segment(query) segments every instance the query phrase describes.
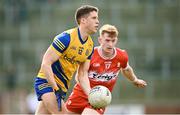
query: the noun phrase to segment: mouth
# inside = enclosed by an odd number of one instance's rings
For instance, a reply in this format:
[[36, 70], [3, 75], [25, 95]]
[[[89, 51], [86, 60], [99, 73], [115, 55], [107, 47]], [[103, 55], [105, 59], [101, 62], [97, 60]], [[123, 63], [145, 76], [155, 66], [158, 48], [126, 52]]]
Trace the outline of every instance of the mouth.
[[95, 26], [95, 27], [97, 30], [99, 26]]
[[110, 49], [114, 49], [109, 47], [106, 49], [112, 50]]

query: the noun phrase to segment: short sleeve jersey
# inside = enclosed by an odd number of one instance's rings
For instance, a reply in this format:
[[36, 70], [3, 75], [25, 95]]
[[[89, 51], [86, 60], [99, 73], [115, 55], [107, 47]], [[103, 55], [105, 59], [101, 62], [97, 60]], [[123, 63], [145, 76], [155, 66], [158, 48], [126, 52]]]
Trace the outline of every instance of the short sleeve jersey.
[[96, 86], [97, 85], [102, 85], [108, 87], [110, 91], [112, 91], [115, 84], [117, 80], [120, 69], [126, 69], [126, 68], [128, 64], [128, 55], [126, 51], [118, 48], [115, 48], [115, 54], [111, 59], [107, 59], [102, 56], [99, 52], [100, 52], [100, 47], [96, 47], [93, 54], [92, 59], [90, 63], [89, 74], [89, 78], [91, 86], [92, 87]]
[[[69, 30], [68, 30], [56, 36], [50, 46], [60, 57], [59, 60], [58, 60], [52, 64], [52, 69], [54, 74], [55, 80], [60, 87], [61, 87], [64, 92], [67, 92], [68, 87], [69, 89], [70, 82], [72, 78], [80, 63], [84, 62], [88, 60], [90, 61], [92, 54], [94, 50], [93, 49], [94, 45], [92, 40], [90, 36], [89, 35], [85, 42], [81, 37], [80, 32], [78, 28], [74, 28]], [[43, 78], [45, 78], [45, 74], [40, 70], [38, 74], [38, 77]]]

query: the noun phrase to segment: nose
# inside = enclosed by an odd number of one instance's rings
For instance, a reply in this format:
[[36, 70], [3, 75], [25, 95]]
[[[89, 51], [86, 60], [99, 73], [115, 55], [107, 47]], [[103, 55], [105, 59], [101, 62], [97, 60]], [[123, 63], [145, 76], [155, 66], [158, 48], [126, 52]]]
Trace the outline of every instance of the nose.
[[113, 46], [113, 42], [109, 41], [108, 46], [111, 47]]
[[100, 25], [99, 24], [99, 20], [97, 18], [96, 24]]

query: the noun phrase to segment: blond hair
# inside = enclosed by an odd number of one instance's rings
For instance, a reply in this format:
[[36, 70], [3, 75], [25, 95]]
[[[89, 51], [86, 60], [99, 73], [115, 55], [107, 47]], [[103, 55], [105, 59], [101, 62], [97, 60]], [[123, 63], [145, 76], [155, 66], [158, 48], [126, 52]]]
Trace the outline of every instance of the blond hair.
[[106, 24], [102, 26], [99, 31], [100, 36], [101, 36], [105, 33], [108, 33], [110, 35], [108, 36], [117, 37], [119, 33], [116, 27], [112, 25], [108, 24]]

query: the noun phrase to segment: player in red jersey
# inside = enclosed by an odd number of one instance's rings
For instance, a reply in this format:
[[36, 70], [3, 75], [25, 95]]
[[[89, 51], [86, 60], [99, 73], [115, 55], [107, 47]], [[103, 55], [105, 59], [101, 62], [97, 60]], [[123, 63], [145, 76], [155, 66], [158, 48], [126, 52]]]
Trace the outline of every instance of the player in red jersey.
[[[137, 78], [128, 62], [128, 55], [126, 51], [115, 47], [118, 39], [118, 31], [116, 27], [112, 25], [107, 24], [103, 26], [102, 26], [100, 30], [100, 37], [98, 38], [100, 45], [101, 46], [95, 47], [94, 52], [92, 56], [88, 73], [91, 88], [97, 85], [101, 85], [105, 86], [112, 92], [114, 86], [118, 78], [119, 71], [135, 85], [142, 88], [146, 86], [147, 85], [145, 81]], [[66, 102], [66, 106], [69, 112], [69, 113], [84, 114], [103, 114], [105, 110], [105, 108], [99, 109], [93, 109], [89, 103], [88, 101], [88, 97], [83, 91], [78, 81], [75, 85], [73, 90]]]

